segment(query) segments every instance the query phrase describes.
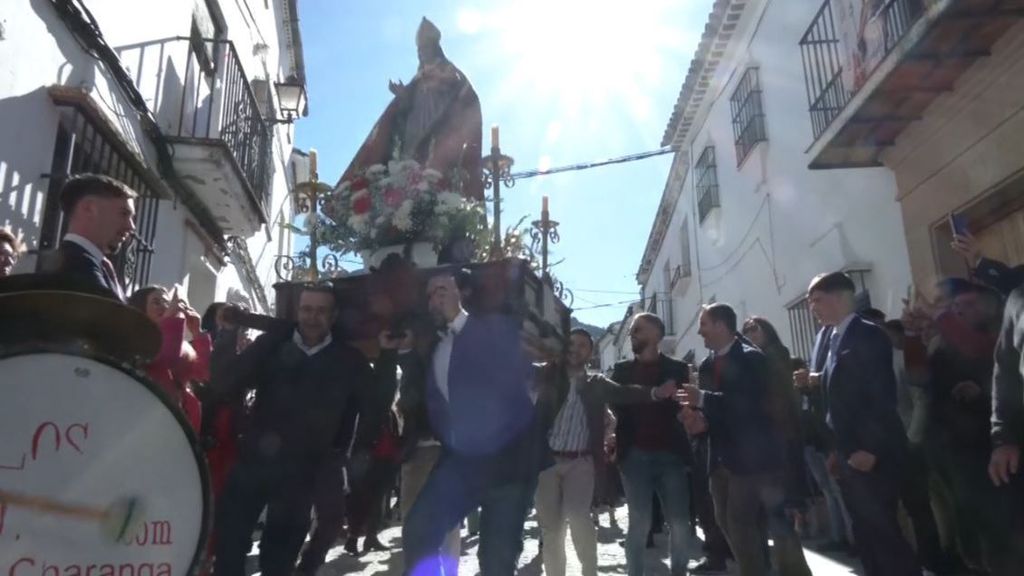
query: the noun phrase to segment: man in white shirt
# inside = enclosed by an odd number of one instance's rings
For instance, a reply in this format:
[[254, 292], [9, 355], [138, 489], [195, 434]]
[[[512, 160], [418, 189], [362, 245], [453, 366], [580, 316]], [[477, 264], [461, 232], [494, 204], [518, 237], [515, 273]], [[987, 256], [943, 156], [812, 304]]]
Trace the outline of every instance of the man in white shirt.
[[126, 301], [124, 289], [110, 259], [116, 254], [135, 229], [134, 218], [135, 213], [134, 204], [137, 194], [122, 182], [106, 176], [95, 174], [83, 174], [69, 179], [61, 189], [61, 207], [68, 222], [66, 233], [54, 261], [44, 264], [43, 271], [56, 273], [73, 288], [97, 293], [122, 302]]

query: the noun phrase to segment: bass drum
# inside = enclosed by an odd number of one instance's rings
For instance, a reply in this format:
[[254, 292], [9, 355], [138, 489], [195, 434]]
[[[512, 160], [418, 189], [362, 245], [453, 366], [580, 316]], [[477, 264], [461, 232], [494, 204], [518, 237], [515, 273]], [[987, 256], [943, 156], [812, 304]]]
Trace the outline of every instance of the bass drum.
[[38, 348], [0, 354], [0, 573], [16, 576], [182, 576], [196, 571], [206, 541], [210, 503], [206, 465], [196, 437], [180, 411], [145, 377], [109, 359], [76, 352]]

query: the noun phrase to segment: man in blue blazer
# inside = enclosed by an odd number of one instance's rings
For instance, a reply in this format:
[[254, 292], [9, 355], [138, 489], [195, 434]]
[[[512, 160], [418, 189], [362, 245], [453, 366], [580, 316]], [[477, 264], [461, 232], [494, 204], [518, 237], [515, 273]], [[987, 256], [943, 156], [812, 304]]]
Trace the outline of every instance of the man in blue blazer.
[[439, 552], [446, 534], [460, 523], [473, 508], [481, 507], [479, 558], [481, 573], [490, 576], [513, 575], [522, 549], [522, 531], [536, 485], [536, 479], [546, 454], [540, 422], [534, 413], [533, 390], [534, 367], [521, 342], [521, 321], [506, 315], [469, 315], [462, 306], [459, 288], [450, 272], [431, 277], [427, 286], [429, 311], [440, 331], [424, 357], [410, 350], [401, 354], [402, 377], [426, 374], [424, 394], [432, 430], [442, 445], [442, 454], [404, 522], [402, 535], [407, 574], [418, 576], [455, 573], [459, 558], [446, 558]]
[[855, 315], [855, 284], [842, 271], [816, 276], [808, 288], [808, 300], [811, 311], [824, 327], [818, 334], [812, 360], [813, 374], [798, 373], [797, 385], [818, 385], [822, 388], [831, 450], [828, 460], [829, 471], [838, 478], [842, 495], [851, 517], [853, 530], [866, 576], [920, 576], [921, 569], [897, 522], [901, 466], [907, 452], [906, 438], [897, 409], [897, 388], [893, 365], [891, 342], [882, 328]]
[[61, 189], [61, 207], [67, 221], [67, 231], [56, 254], [45, 256], [41, 271], [45, 273], [55, 273], [58, 280], [69, 288], [96, 293], [126, 303], [126, 294], [109, 258], [119, 251], [124, 243], [135, 230], [134, 218], [136, 193], [123, 183], [113, 178], [96, 174], [82, 174], [69, 179]]

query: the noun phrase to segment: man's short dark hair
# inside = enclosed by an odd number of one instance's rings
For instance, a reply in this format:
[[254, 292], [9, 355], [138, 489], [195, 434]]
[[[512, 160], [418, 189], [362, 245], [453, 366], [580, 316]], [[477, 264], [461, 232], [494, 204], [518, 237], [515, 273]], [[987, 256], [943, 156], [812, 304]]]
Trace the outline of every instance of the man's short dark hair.
[[582, 328], [575, 328], [570, 331], [570, 337], [576, 335], [583, 337], [587, 340], [591, 348], [593, 348], [595, 343], [594, 344], [593, 336], [586, 330]]
[[5, 243], [10, 245], [15, 255], [19, 255], [25, 250], [24, 245], [16, 234], [8, 227], [0, 227], [0, 243]]
[[666, 334], [666, 327], [663, 320], [658, 315], [651, 313], [646, 312], [635, 315], [634, 322], [642, 320], [646, 322], [650, 325], [656, 328], [659, 333], [659, 336], [663, 339]]
[[75, 208], [83, 198], [94, 196], [109, 198], [121, 198], [133, 200], [138, 196], [136, 192], [119, 180], [100, 174], [87, 173], [74, 176], [67, 180], [62, 187], [60, 195], [61, 208], [66, 216], [72, 214]]
[[307, 283], [302, 286], [299, 296], [301, 300], [302, 294], [307, 293], [324, 294], [330, 296], [333, 305], [337, 306], [336, 295], [334, 288], [330, 283], [324, 282], [316, 282], [314, 283]]
[[880, 310], [872, 307], [873, 308], [867, 308], [860, 312], [860, 316], [866, 320], [880, 325], [886, 322], [886, 314]]
[[902, 335], [905, 334], [905, 329], [904, 325], [902, 321], [898, 319], [892, 319], [884, 322], [883, 327], [887, 330], [894, 333]]
[[818, 275], [812, 281], [808, 289], [808, 294], [815, 292], [823, 292], [829, 294], [844, 292], [852, 294], [856, 294], [856, 287], [852, 279], [843, 272], [837, 271]]
[[715, 303], [704, 306], [704, 310], [712, 321], [724, 324], [729, 331], [734, 333], [737, 332], [738, 321], [737, 316], [733, 308], [729, 305], [725, 303]]

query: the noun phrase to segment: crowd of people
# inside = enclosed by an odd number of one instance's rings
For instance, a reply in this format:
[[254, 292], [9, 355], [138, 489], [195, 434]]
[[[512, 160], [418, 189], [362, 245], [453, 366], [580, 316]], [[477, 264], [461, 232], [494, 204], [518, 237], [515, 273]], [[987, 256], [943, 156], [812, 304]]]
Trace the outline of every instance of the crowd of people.
[[[418, 576], [457, 573], [461, 525], [470, 516], [479, 534], [479, 567], [485, 576], [513, 575], [518, 565], [528, 514], [536, 509], [545, 574], [565, 575], [567, 531], [585, 576], [598, 574], [595, 505], [617, 503], [616, 488], [623, 490], [629, 518], [624, 547], [629, 576], [641, 576], [652, 530], [667, 526], [671, 574], [720, 574], [732, 558], [742, 576], [810, 576], [803, 540], [814, 500], [824, 501], [828, 519], [823, 551], [857, 556], [867, 576], [970, 573], [1004, 576], [1024, 574], [1024, 485], [1020, 473], [1020, 445], [1024, 437], [1024, 272], [981, 257], [971, 237], [957, 237], [954, 247], [972, 264], [972, 278], [939, 281], [931, 298], [915, 294], [898, 320], [858, 306], [854, 281], [839, 271], [812, 278], [807, 293], [810, 310], [821, 326], [810, 358], [793, 358], [769, 320], [755, 316], [742, 321], [727, 303], [708, 304], [699, 313], [699, 331], [709, 354], [695, 367], [662, 353], [665, 325], [656, 314], [638, 314], [628, 326], [634, 356], [602, 375], [590, 369], [595, 340], [583, 329], [572, 330], [564, 350], [552, 350], [525, 336], [517, 317], [472, 313], [465, 304], [476, 288], [471, 275], [443, 270], [428, 277], [424, 294], [431, 330], [388, 329], [379, 333], [379, 355], [371, 360], [335, 332], [338, 306], [330, 285], [306, 285], [299, 295], [295, 322], [265, 319], [254, 341], [242, 309], [219, 302], [200, 316], [176, 290], [151, 285], [126, 297], [110, 260], [132, 232], [134, 193], [122, 183], [100, 175], [70, 178], [61, 194], [68, 230], [47, 272], [73, 280], [70, 285], [136, 307], [158, 326], [164, 344], [146, 371], [199, 435], [209, 464], [215, 521], [206, 550], [206, 573], [241, 576], [258, 529], [260, 572], [272, 576], [313, 575], [340, 540], [351, 555], [388, 549], [377, 537], [395, 508], [401, 518], [404, 573]], [[17, 236], [0, 230], [0, 275], [9, 274], [23, 248]], [[690, 548], [697, 525], [704, 536], [701, 551]]]

